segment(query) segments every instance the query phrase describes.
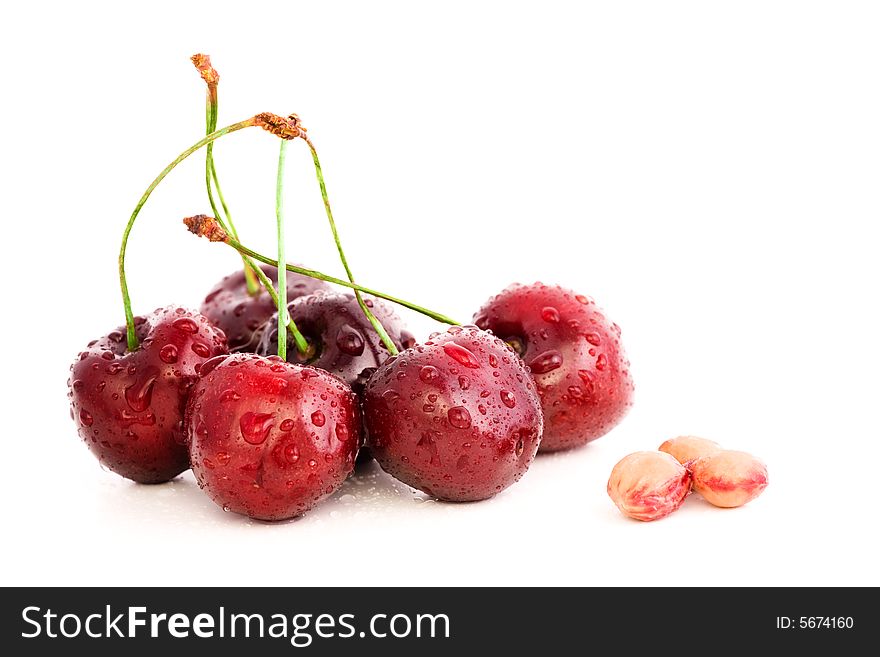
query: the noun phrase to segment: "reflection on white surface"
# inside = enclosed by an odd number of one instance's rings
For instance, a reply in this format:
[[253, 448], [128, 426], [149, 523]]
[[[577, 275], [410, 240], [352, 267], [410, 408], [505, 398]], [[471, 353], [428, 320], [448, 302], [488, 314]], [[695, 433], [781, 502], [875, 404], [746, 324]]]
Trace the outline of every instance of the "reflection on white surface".
[[[489, 501], [465, 504], [439, 503], [388, 476], [373, 462], [361, 466], [337, 492], [300, 519], [272, 524], [225, 512], [200, 491], [189, 471], [168, 484], [140, 486], [100, 469], [72, 433], [67, 416], [58, 419], [58, 458], [45, 463], [42, 473], [51, 486], [32, 487], [29, 492], [43, 500], [38, 507], [27, 507], [28, 490], [21, 489], [21, 504], [11, 506], [11, 527], [18, 529], [17, 539], [2, 544], [4, 584], [65, 584], [308, 585], [361, 584], [385, 585], [520, 584], [689, 584], [697, 572], [701, 583], [796, 583], [804, 581], [798, 554], [807, 554], [822, 536], [855, 536], [848, 548], [852, 564], [868, 558], [872, 543], [862, 535], [868, 530], [840, 514], [833, 497], [812, 497], [805, 505], [800, 482], [809, 473], [802, 464], [785, 461], [785, 443], [766, 443], [760, 451], [771, 467], [771, 486], [761, 498], [741, 509], [717, 510], [693, 494], [675, 514], [653, 524], [624, 519], [606, 496], [605, 484], [612, 465], [626, 452], [658, 444], [665, 436], [651, 437], [655, 421], [636, 412], [620, 429], [580, 450], [539, 456], [520, 482]], [[819, 561], [811, 581], [854, 581], [860, 578], [859, 569], [825, 569]], [[759, 451], [755, 442], [741, 446]], [[29, 514], [39, 508], [39, 519]]]
[[237, 525], [271, 527], [295, 523], [299, 525], [320, 524], [331, 520], [338, 522], [402, 512], [417, 512], [438, 504], [432, 498], [396, 480], [382, 471], [374, 460], [359, 466], [337, 491], [302, 517], [280, 522], [264, 522], [224, 511], [200, 490], [190, 470], [166, 484], [152, 485], [141, 485], [123, 480], [111, 474], [102, 480], [99, 507], [100, 513], [139, 526], [157, 525], [166, 529], [171, 525], [184, 525], [192, 529], [200, 526]]

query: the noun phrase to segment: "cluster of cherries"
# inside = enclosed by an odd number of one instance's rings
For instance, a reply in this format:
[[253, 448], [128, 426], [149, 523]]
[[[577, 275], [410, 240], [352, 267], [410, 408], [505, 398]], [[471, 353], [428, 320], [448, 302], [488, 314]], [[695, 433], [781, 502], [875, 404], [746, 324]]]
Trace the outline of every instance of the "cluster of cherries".
[[[140, 483], [162, 483], [191, 467], [202, 489], [223, 509], [270, 521], [299, 516], [339, 488], [359, 460], [374, 457], [384, 470], [401, 481], [443, 501], [474, 501], [489, 498], [520, 479], [537, 453], [575, 448], [605, 434], [621, 420], [631, 405], [633, 387], [617, 326], [606, 318], [591, 298], [559, 287], [541, 284], [513, 285], [491, 299], [475, 313], [472, 326], [453, 325], [418, 344], [389, 306], [376, 295], [364, 295], [349, 273], [348, 282], [288, 264], [281, 278], [271, 260], [246, 248], [213, 221], [201, 222], [193, 232], [234, 246], [246, 256], [245, 268], [221, 280], [207, 295], [199, 312], [172, 305], [137, 318], [131, 314], [124, 274], [125, 242], [138, 209], [172, 165], [149, 188], [127, 226], [120, 265], [127, 324], [88, 344], [71, 367], [69, 386], [71, 413], [82, 439], [107, 469]], [[296, 118], [262, 114], [248, 121], [284, 139], [305, 134]], [[227, 133], [216, 128], [216, 75], [206, 58], [196, 61], [208, 85], [215, 116], [202, 146]], [[355, 293], [333, 291], [327, 279], [347, 286]], [[285, 350], [278, 342], [283, 334], [298, 347]], [[280, 318], [276, 303], [279, 298], [289, 301]], [[209, 150], [208, 169], [217, 179]], [[198, 149], [193, 146], [177, 162]]]

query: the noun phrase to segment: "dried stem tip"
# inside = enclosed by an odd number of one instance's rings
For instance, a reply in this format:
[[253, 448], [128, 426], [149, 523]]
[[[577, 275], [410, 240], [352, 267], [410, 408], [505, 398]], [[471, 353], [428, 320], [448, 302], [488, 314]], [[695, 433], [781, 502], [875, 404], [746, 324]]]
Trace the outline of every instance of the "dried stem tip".
[[215, 218], [202, 214], [184, 218], [183, 222], [187, 227], [190, 232], [199, 237], [205, 237], [212, 242], [228, 242], [228, 234], [220, 225]]
[[211, 64], [210, 57], [209, 55], [199, 53], [191, 56], [191, 60], [205, 82], [210, 86], [216, 86], [219, 82], [220, 77], [218, 73]]
[[263, 112], [254, 117], [256, 125], [283, 139], [290, 140], [298, 138], [306, 139], [306, 129], [301, 123], [299, 117], [295, 114], [290, 114], [287, 118], [268, 112]]

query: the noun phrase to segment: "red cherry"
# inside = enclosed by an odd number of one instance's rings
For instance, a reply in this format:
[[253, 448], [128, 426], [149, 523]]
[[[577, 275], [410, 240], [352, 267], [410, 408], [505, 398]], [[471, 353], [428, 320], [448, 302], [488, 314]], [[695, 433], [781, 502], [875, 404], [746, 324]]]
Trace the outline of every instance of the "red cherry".
[[514, 348], [529, 366], [536, 383], [544, 414], [544, 433], [540, 451], [554, 451], [582, 445], [605, 434], [620, 422], [632, 404], [633, 386], [628, 363], [621, 343], [619, 327], [607, 319], [592, 299], [559, 287], [537, 283], [529, 286], [513, 285], [488, 301], [475, 315], [475, 323], [481, 328], [491, 331]]
[[267, 358], [241, 352], [213, 365], [194, 387], [187, 409], [186, 428], [192, 469], [202, 489], [219, 505], [225, 509], [263, 520], [281, 520], [301, 515], [338, 488], [352, 470], [360, 439], [360, 420], [356, 397], [346, 384], [325, 371], [286, 363], [276, 356]]
[[[287, 357], [290, 362], [309, 365], [331, 372], [350, 385], [356, 393], [361, 393], [369, 377], [390, 355], [352, 294], [318, 292], [294, 300], [288, 306], [289, 312], [300, 331], [314, 349], [314, 353], [303, 358], [292, 344], [288, 347]], [[415, 343], [413, 336], [405, 329], [401, 320], [388, 306], [366, 296], [365, 301], [382, 324], [399, 350], [407, 348]], [[274, 355], [277, 351], [277, 312], [267, 322], [259, 334], [259, 342], [254, 351], [262, 355]]]
[[[210, 319], [227, 334], [230, 350], [239, 350], [245, 347], [251, 342], [253, 335], [270, 317], [277, 310], [267, 290], [261, 287], [258, 294], [252, 296], [248, 292], [243, 269], [238, 271], [223, 278], [206, 297], [200, 309], [202, 313]], [[329, 289], [328, 285], [322, 281], [292, 272], [287, 272], [288, 299], [293, 299], [321, 290]], [[269, 265], [260, 265], [263, 271], [273, 283], [277, 284], [277, 269]]]
[[534, 384], [521, 360], [500, 340], [474, 327], [453, 327], [443, 334], [435, 334], [425, 343], [406, 350], [380, 367], [367, 384], [364, 394], [364, 410], [370, 450], [383, 469], [401, 481], [443, 500], [456, 501], [474, 501], [489, 498], [514, 483], [526, 472], [538, 449], [542, 431], [542, 415]]
[[203, 316], [193, 311], [167, 306], [135, 320], [140, 347], [134, 352], [127, 352], [124, 326], [89, 344], [73, 364], [69, 385], [71, 411], [80, 436], [104, 466], [122, 476], [141, 483], [159, 483], [167, 481], [189, 468], [188, 455], [184, 443], [183, 420], [187, 397], [201, 365], [210, 358], [227, 352], [225, 336]]

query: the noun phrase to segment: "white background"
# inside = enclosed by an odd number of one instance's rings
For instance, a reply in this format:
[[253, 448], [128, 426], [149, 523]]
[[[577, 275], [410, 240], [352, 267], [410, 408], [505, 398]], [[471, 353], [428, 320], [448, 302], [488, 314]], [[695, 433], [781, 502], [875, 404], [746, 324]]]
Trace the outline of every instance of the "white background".
[[[880, 16], [875, 2], [758, 2], [478, 3], [276, 3], [265, 6], [218, 2], [151, 4], [12, 3], [0, 22], [4, 267], [2, 417], [4, 519], [0, 576], [3, 584], [417, 585], [518, 584], [878, 585], [876, 524], [878, 491], [878, 211], [880, 207]], [[467, 320], [485, 299], [513, 281], [560, 283], [595, 297], [622, 329], [637, 387], [636, 405], [622, 426], [583, 450], [539, 458], [521, 482], [491, 501], [465, 505], [435, 504], [370, 468], [302, 520], [272, 525], [225, 514], [198, 490], [190, 474], [164, 486], [140, 487], [102, 470], [76, 435], [66, 400], [67, 367], [82, 346], [123, 322], [114, 262], [123, 225], [149, 180], [203, 132], [204, 89], [187, 56], [208, 51], [220, 72], [221, 126], [262, 111], [299, 112], [319, 150], [349, 259], [362, 282]], [[682, 433], [697, 433], [764, 458], [772, 481], [763, 497], [740, 510], [717, 510], [694, 496], [667, 520], [643, 525], [621, 517], [604, 492], [609, 470], [620, 457]], [[180, 166], [148, 203], [131, 237], [130, 282], [136, 313], [174, 302], [196, 307], [214, 281], [237, 265], [232, 251], [191, 238], [179, 224], [183, 216], [207, 211], [201, 155]], [[244, 241], [272, 253], [275, 139], [250, 129], [217, 143], [218, 171]], [[288, 153], [288, 257], [339, 274], [306, 148], [294, 142]], [[407, 312], [410, 327], [423, 339], [435, 324]]]

